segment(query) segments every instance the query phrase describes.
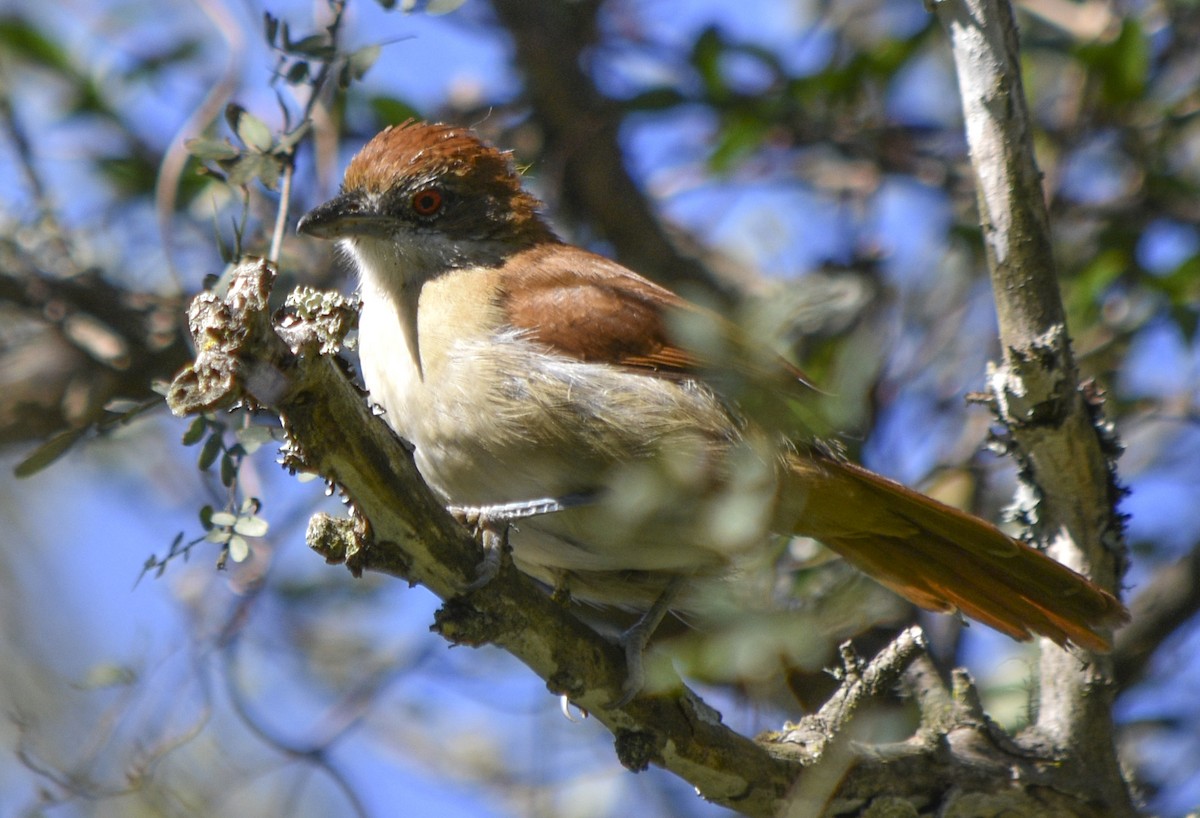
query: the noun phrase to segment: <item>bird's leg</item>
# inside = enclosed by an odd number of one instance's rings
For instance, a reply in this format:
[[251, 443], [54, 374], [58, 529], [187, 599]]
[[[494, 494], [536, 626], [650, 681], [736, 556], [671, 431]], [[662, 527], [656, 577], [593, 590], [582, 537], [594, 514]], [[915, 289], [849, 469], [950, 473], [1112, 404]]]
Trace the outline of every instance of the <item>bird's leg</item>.
[[575, 494], [557, 498], [543, 498], [527, 501], [520, 501], [482, 506], [448, 506], [447, 510], [454, 518], [467, 527], [479, 538], [485, 552], [484, 559], [477, 568], [476, 577], [467, 587], [466, 591], [475, 591], [491, 582], [498, 574], [510, 549], [508, 540], [510, 527], [514, 521], [535, 516], [552, 513], [579, 506], [591, 501], [592, 495]]
[[625, 651], [627, 668], [621, 696], [609, 705], [618, 708], [627, 704], [641, 691], [645, 683], [645, 671], [644, 654], [650, 639], [677, 598], [685, 580], [682, 574], [672, 579], [648, 610], [628, 629], [620, 635], [618, 642]]

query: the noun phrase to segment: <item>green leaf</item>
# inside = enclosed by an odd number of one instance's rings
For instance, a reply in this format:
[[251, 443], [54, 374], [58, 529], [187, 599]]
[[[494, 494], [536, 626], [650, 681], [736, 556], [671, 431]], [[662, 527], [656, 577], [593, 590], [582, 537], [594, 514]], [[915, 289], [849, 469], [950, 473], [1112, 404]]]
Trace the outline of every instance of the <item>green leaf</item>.
[[631, 111], [660, 111], [675, 107], [687, 102], [687, 98], [676, 89], [668, 86], [656, 87], [636, 95], [625, 102], [624, 107]]
[[727, 170], [734, 164], [737, 159], [749, 153], [759, 146], [769, 129], [769, 123], [749, 116], [733, 118], [724, 124], [718, 139], [718, 143], [710, 157], [709, 162], [712, 168], [719, 172]]
[[82, 438], [87, 430], [83, 428], [63, 431], [50, 438], [37, 448], [14, 468], [14, 475], [19, 478], [26, 478], [46, 468], [62, 456]]
[[729, 94], [720, 70], [720, 58], [724, 48], [719, 29], [715, 26], [708, 26], [697, 38], [692, 48], [691, 63], [699, 75], [709, 96], [715, 99], [723, 98]]
[[273, 144], [273, 140], [271, 130], [262, 120], [243, 110], [237, 122], [236, 131], [240, 139], [248, 146], [260, 152], [266, 152], [270, 150]]
[[245, 453], [250, 454], [275, 439], [275, 428], [257, 424], [239, 429], [236, 433], [237, 440]]
[[415, 107], [397, 98], [384, 96], [377, 96], [370, 98], [369, 103], [377, 118], [380, 125], [400, 123], [409, 119], [418, 119], [422, 118], [420, 113]]
[[211, 505], [205, 504], [199, 511], [199, 518], [201, 525], [206, 531], [211, 529], [214, 525], [212, 521], [213, 515], [216, 513], [214, 509]]
[[347, 59], [347, 67], [352, 80], [360, 80], [374, 64], [380, 55], [382, 48], [378, 45], [370, 45], [353, 51]]
[[433, 15], [443, 15], [453, 12], [464, 4], [466, 0], [428, 0], [425, 9], [426, 13]]
[[264, 30], [265, 38], [268, 44], [273, 47], [275, 46], [279, 27], [279, 19], [268, 12], [264, 12]]
[[208, 425], [204, 417], [200, 416], [194, 419], [185, 432], [182, 438], [183, 445], [188, 446], [194, 445], [202, 440]]
[[153, 193], [158, 167], [143, 156], [133, 155], [115, 155], [96, 158], [95, 163], [97, 168], [112, 185], [122, 194], [130, 196], [147, 195]]
[[234, 535], [229, 538], [227, 546], [230, 558], [236, 563], [244, 562], [250, 556], [250, 548], [248, 543], [242, 536]]
[[268, 532], [269, 524], [265, 519], [257, 516], [240, 517], [233, 527], [233, 531], [238, 534], [247, 537], [262, 537]]
[[1148, 40], [1137, 19], [1130, 17], [1125, 19], [1117, 37], [1109, 42], [1091, 43], [1078, 48], [1076, 52], [1078, 59], [1099, 76], [1103, 95], [1107, 101], [1114, 103], [1134, 102], [1142, 97], [1151, 65], [1151, 58]]
[[291, 66], [286, 73], [285, 79], [289, 84], [296, 85], [306, 82], [309, 78], [309, 65], [307, 61], [298, 61]]
[[203, 471], [207, 471], [212, 466], [216, 459], [223, 449], [223, 442], [221, 433], [218, 431], [214, 431], [205, 442], [198, 459], [198, 468]]
[[234, 159], [241, 154], [240, 150], [225, 139], [192, 138], [185, 141], [185, 147], [190, 154], [203, 161], [222, 161]]
[[74, 68], [66, 50], [60, 47], [58, 43], [46, 37], [36, 28], [18, 17], [6, 17], [0, 20], [0, 46], [4, 52], [51, 69], [57, 73], [74, 73]]
[[325, 34], [314, 34], [302, 38], [298, 41], [285, 45], [285, 50], [293, 54], [324, 60], [333, 56], [333, 51]]
[[245, 154], [227, 166], [229, 184], [240, 187], [247, 185], [256, 180], [261, 181], [264, 185], [273, 190], [277, 187], [279, 174], [282, 166], [278, 159], [272, 156], [263, 154]]
[[238, 467], [236, 459], [227, 451], [221, 459], [220, 472], [220, 478], [223, 485], [227, 487], [232, 486], [235, 482], [237, 478]]
[[211, 514], [210, 519], [211, 524], [216, 527], [233, 527], [239, 518], [231, 512], [222, 510], [223, 511], [215, 511]]

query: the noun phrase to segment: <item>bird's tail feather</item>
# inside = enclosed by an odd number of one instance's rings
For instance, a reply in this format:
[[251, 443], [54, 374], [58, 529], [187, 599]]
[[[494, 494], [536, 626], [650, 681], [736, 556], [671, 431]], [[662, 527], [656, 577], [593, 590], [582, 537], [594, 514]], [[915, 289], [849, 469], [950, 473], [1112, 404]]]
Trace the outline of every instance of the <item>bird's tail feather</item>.
[[1107, 651], [1112, 647], [1107, 631], [1128, 621], [1129, 613], [1116, 598], [1086, 578], [1031, 547], [1009, 537], [994, 526], [852, 464], [830, 459], [793, 456], [781, 498], [796, 498], [780, 505], [791, 531], [817, 539], [864, 572], [920, 607], [942, 612], [959, 611], [1021, 641], [1040, 634], [1061, 645], [1071, 642], [1093, 651]]

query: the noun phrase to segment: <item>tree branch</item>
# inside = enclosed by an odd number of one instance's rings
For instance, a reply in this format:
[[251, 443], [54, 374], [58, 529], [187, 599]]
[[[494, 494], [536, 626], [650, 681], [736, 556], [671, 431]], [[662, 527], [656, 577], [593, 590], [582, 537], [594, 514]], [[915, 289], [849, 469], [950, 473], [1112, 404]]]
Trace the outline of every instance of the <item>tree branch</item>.
[[0, 446], [36, 440], [67, 430], [81, 429], [104, 419], [108, 403], [117, 397], [138, 401], [154, 397], [151, 387], [155, 380], [170, 377], [188, 358], [186, 338], [177, 318], [185, 302], [181, 297], [134, 292], [113, 285], [96, 269], [79, 271], [64, 261], [65, 272], [52, 267], [63, 258], [56, 252], [39, 259], [15, 240], [0, 240]]
[[[1121, 571], [1123, 549], [1121, 521], [1114, 508], [1120, 493], [1112, 462], [1119, 448], [1101, 416], [1098, 398], [1081, 390], [1058, 289], [1040, 173], [1033, 158], [1031, 130], [1020, 74], [1016, 25], [1008, 0], [940, 0], [934, 7], [950, 38], [962, 98], [970, 158], [975, 171], [981, 226], [996, 299], [1005, 362], [990, 374], [993, 405], [1006, 432], [1000, 443], [1017, 458], [1029, 496], [1018, 511], [1054, 557], [1113, 588]], [[1106, 799], [1114, 815], [1133, 815], [1113, 750], [1111, 706], [1115, 692], [1110, 658], [1072, 655], [1043, 641], [1037, 730], [1048, 745], [1072, 749], [1082, 768], [1105, 771]]]
[[[884, 792], [893, 804], [915, 809], [931, 803], [1002, 804], [1020, 814], [1040, 814], [1051, 802], [1061, 815], [1093, 815], [1086, 805], [1095, 784], [1086, 776], [1067, 778], [1057, 760], [1019, 750], [971, 707], [947, 704], [935, 676], [915, 685], [926, 725], [914, 738], [897, 745], [867, 747], [855, 742], [853, 713], [891, 687], [910, 664], [923, 656], [923, 640], [911, 630], [867, 665], [846, 653], [843, 686], [824, 710], [793, 728], [752, 741], [724, 726], [719, 715], [682, 684], [667, 692], [641, 695], [624, 707], [611, 708], [625, 677], [623, 650], [591, 629], [508, 562], [494, 581], [476, 591], [464, 593], [483, 557], [478, 544], [448, 515], [419, 477], [407, 448], [372, 411], [333, 353], [353, 320], [353, 308], [344, 297], [299, 290], [273, 322], [267, 303], [274, 271], [265, 261], [249, 261], [235, 269], [224, 297], [208, 292], [195, 298], [188, 318], [199, 357], [174, 380], [167, 402], [177, 415], [213, 411], [241, 403], [278, 413], [288, 434], [283, 463], [290, 468], [314, 470], [340, 486], [353, 505], [351, 520], [315, 516], [309, 531], [309, 543], [330, 562], [344, 562], [356, 575], [367, 569], [422, 583], [445, 601], [433, 628], [457, 644], [502, 646], [546, 680], [548, 688], [590, 712], [613, 733], [618, 759], [634, 772], [656, 763], [692, 783], [705, 798], [752, 816], [864, 815]], [[964, 682], [953, 701], [975, 701]]]

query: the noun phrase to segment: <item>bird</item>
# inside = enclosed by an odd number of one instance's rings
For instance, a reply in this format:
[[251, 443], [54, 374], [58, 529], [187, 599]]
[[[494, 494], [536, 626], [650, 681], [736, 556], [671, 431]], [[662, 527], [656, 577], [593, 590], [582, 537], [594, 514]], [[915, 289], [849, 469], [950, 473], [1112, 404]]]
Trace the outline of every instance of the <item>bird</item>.
[[[543, 204], [526, 189], [510, 154], [489, 144], [469, 128], [410, 120], [377, 133], [349, 162], [339, 194], [300, 218], [299, 233], [336, 242], [358, 271], [361, 299], [358, 342], [362, 378], [385, 421], [410, 445], [421, 477], [450, 510], [503, 526], [513, 565], [544, 584], [588, 605], [637, 612], [642, 618], [621, 637], [631, 665], [629, 687], [636, 692], [639, 655], [664, 615], [698, 616], [772, 540], [801, 536], [815, 539], [870, 577], [923, 609], [964, 614], [1020, 641], [1042, 635], [1057, 644], [1101, 652], [1111, 649], [1111, 630], [1129, 620], [1127, 610], [1112, 593], [995, 526], [855, 464], [814, 433], [781, 431], [742, 404], [737, 379], [722, 377], [728, 368], [770, 384], [766, 392], [803, 399], [814, 391], [800, 370], [722, 318], [606, 257], [560, 240], [543, 214]], [[686, 331], [698, 323], [708, 334]]]

